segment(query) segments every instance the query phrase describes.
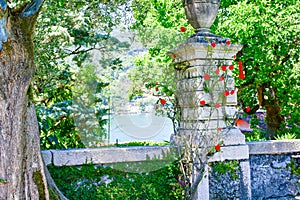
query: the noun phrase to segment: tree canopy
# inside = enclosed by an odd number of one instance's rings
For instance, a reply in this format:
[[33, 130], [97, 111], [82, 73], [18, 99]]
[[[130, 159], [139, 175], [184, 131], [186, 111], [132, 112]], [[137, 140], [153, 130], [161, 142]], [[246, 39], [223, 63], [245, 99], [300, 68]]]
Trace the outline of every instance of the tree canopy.
[[[245, 110], [248, 106], [251, 108], [249, 114], [253, 114], [259, 109], [266, 109], [267, 113], [266, 121], [268, 129], [268, 138], [274, 138], [275, 136], [288, 131], [295, 133], [299, 136], [299, 124], [297, 121], [299, 118], [299, 70], [299, 18], [300, 20], [299, 3], [294, 0], [290, 0], [285, 2], [277, 1], [259, 1], [244, 0], [242, 1], [221, 1], [219, 13], [217, 18], [212, 28], [212, 32], [225, 38], [230, 38], [232, 43], [238, 43], [243, 45], [243, 49], [236, 57], [236, 61], [242, 61], [246, 76], [244, 80], [236, 78], [236, 84], [239, 89], [238, 96], [240, 106]], [[131, 77], [135, 82], [140, 84], [134, 91], [139, 91], [137, 88], [142, 88], [142, 82], [136, 80], [149, 80], [150, 83], [161, 82], [168, 86], [172, 92], [175, 89], [170, 86], [173, 79], [165, 69], [172, 69], [171, 61], [166, 56], [167, 52], [177, 43], [178, 44], [192, 33], [192, 28], [187, 24], [182, 3], [175, 1], [134, 1], [136, 6], [134, 9], [136, 22], [134, 28], [139, 31], [140, 37], [148, 48], [148, 54], [142, 57], [136, 58], [139, 71], [138, 70], [131, 72]], [[180, 33], [180, 27], [185, 27], [184, 31]], [[148, 73], [143, 74], [144, 70]]]
[[[45, 4], [38, 19], [35, 33], [36, 67], [36, 73], [33, 84], [34, 95], [37, 107], [39, 121], [41, 132], [41, 142], [42, 148], [67, 148], [84, 147], [82, 140], [86, 139], [86, 133], [92, 130], [100, 130], [92, 138], [98, 138], [96, 143], [101, 142], [106, 133], [103, 127], [106, 123], [102, 116], [106, 115], [108, 107], [104, 97], [100, 97], [101, 90], [108, 86], [108, 82], [99, 75], [97, 67], [107, 68], [114, 67], [118, 58], [109, 58], [110, 61], [103, 62], [106, 58], [105, 54], [127, 47], [128, 46], [110, 35], [113, 30], [124, 19], [126, 6], [124, 5], [126, 1], [69, 1], [56, 1], [48, 0]], [[98, 95], [98, 98], [92, 98], [94, 103], [90, 102], [88, 107], [83, 110], [75, 99], [85, 95], [88, 97]], [[92, 122], [93, 126], [87, 127], [78, 126], [78, 118], [93, 121], [90, 114], [94, 115], [93, 118], [98, 118], [98, 123]], [[97, 51], [100, 56], [94, 61], [92, 55]], [[86, 70], [90, 72], [89, 80], [86, 80]], [[91, 99], [84, 99], [91, 102]]]
[[[300, 32], [300, 6], [298, 2], [293, 0], [285, 1], [248, 1], [222, 1], [220, 12], [217, 20], [213, 29], [217, 34], [231, 38], [232, 42], [243, 44], [243, 50], [237, 55], [237, 59], [243, 62], [246, 75], [245, 80], [237, 80], [237, 86], [239, 89], [239, 100], [243, 107], [249, 106], [252, 108], [250, 113], [254, 113], [257, 109], [262, 108], [266, 109], [267, 113], [266, 118], [268, 137], [274, 139], [275, 135], [280, 134], [280, 128], [283, 133], [288, 130], [293, 132], [299, 134], [299, 123], [296, 121], [300, 118], [299, 107], [300, 81], [299, 72], [299, 56], [300, 50], [299, 46]], [[284, 130], [286, 125], [290, 129]]]

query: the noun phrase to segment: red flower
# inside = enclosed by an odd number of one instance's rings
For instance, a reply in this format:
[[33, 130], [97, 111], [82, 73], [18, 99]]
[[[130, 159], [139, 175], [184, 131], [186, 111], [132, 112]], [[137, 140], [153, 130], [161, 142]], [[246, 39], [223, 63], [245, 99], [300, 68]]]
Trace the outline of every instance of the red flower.
[[219, 68], [218, 70], [217, 68], [215, 71], [215, 75], [216, 73], [218, 75], [220, 72]]
[[238, 62], [239, 70], [240, 74], [239, 72], [239, 78], [241, 79], [245, 79], [245, 75], [243, 69], [242, 63], [241, 61]]
[[231, 90], [230, 94], [233, 95], [235, 91], [234, 89], [232, 90]]
[[209, 74], [205, 74], [204, 76], [204, 80], [209, 80], [210, 79], [210, 75]]
[[228, 39], [226, 42], [227, 45], [230, 45], [231, 43], [230, 39], [229, 41]]
[[206, 104], [205, 100], [201, 100], [200, 103], [200, 105], [205, 105]]
[[219, 81], [223, 81], [224, 80], [224, 76], [220, 76], [222, 77], [219, 77]]
[[216, 47], [216, 43], [214, 42], [212, 42], [211, 45], [214, 49]]
[[247, 106], [245, 110], [245, 112], [248, 112], [246, 113], [250, 112], [251, 109], [250, 106]]
[[183, 32], [185, 32], [187, 29], [184, 27], [180, 27], [180, 31]]
[[163, 105], [167, 104], [166, 103], [166, 100], [164, 99], [160, 99], [160, 103]]
[[216, 104], [215, 107], [216, 108], [220, 108], [220, 104]]
[[229, 70], [233, 70], [234, 69], [234, 65], [230, 65], [229, 68]]
[[222, 131], [222, 128], [220, 127], [219, 126], [218, 131]]
[[236, 55], [234, 55], [233, 58], [236, 59]]
[[173, 56], [174, 60], [176, 57], [175, 53]]
[[239, 78], [243, 80], [245, 79], [245, 77], [244, 73], [243, 73], [239, 75]]
[[240, 61], [238, 62], [239, 70], [242, 71], [243, 69], [242, 62]]
[[220, 144], [217, 144], [215, 147], [215, 149], [218, 153], [221, 149], [221, 148]]
[[157, 93], [159, 89], [156, 87], [155, 90]]
[[227, 91], [224, 91], [224, 96], [229, 96], [230, 92], [229, 94], [229, 91], [225, 90]]
[[224, 71], [226, 71], [227, 68], [226, 65], [224, 65], [220, 68]]

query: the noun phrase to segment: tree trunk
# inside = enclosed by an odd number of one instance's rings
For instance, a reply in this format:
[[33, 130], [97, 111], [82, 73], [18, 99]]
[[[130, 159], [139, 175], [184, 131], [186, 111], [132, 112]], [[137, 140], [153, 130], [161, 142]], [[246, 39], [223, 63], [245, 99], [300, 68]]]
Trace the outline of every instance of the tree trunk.
[[282, 123], [284, 122], [284, 118], [280, 113], [281, 108], [279, 106], [277, 102], [274, 102], [274, 104], [271, 104], [265, 105], [266, 109], [266, 115], [267, 133], [267, 138], [270, 139], [275, 139], [276, 134], [277, 135]]
[[284, 121], [284, 116], [280, 115], [281, 108], [278, 103], [277, 101], [276, 94], [276, 88], [272, 88], [270, 87], [270, 83], [265, 83], [257, 87], [257, 91], [258, 95], [259, 105], [266, 108], [266, 114], [267, 134], [267, 138], [270, 139], [275, 139], [275, 137], [278, 133], [279, 130], [281, 126]]
[[[37, 16], [37, 6], [41, 6], [42, 1], [37, 1], [38, 5], [34, 2], [21, 11], [13, 11], [6, 7], [5, 1], [1, 1], [1, 5], [0, 42], [2, 43], [0, 49], [0, 142], [0, 200], [35, 199], [49, 199], [48, 188], [44, 172], [44, 167], [40, 151], [40, 143], [37, 119], [34, 106], [31, 102], [28, 93], [30, 82], [34, 74], [33, 39], [33, 31]], [[35, 9], [31, 11], [31, 5]]]

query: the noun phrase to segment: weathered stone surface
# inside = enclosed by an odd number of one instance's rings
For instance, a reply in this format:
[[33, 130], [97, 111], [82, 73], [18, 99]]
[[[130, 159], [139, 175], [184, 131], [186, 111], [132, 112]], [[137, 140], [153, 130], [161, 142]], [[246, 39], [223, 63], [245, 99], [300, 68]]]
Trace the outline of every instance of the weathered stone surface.
[[189, 120], [209, 120], [220, 119], [224, 119], [225, 115], [228, 118], [232, 118], [236, 115], [237, 109], [234, 107], [222, 107], [218, 108], [208, 107], [199, 107], [195, 108], [182, 108], [181, 112], [182, 112], [184, 119]]
[[[177, 81], [177, 90], [180, 91], [184, 92], [191, 91], [199, 91], [204, 89], [204, 80], [197, 77], [197, 78], [184, 79], [180, 80]], [[234, 88], [234, 79], [229, 77], [228, 77], [226, 81], [226, 86], [229, 88]], [[218, 81], [214, 88], [215, 89], [219, 91], [223, 90], [224, 88], [224, 81]]]
[[[189, 44], [184, 44], [177, 49], [172, 50], [171, 53], [175, 54], [176, 56], [174, 63], [180, 63], [186, 61], [190, 61], [198, 59], [199, 60], [204, 59], [206, 63], [208, 59], [215, 60], [225, 59], [232, 60], [234, 55], [236, 54], [236, 52], [240, 51], [242, 47], [242, 45], [233, 45], [233, 44], [229, 46], [225, 44], [220, 44], [216, 46], [216, 47], [212, 49], [211, 45], [207, 43], [187, 43]], [[211, 48], [211, 51], [206, 50]]]
[[[226, 106], [227, 105], [236, 105], [237, 103], [237, 96], [236, 92], [232, 95], [225, 97], [223, 93], [225, 92], [223, 91], [214, 91], [212, 97], [210, 94], [203, 91], [197, 91], [195, 92], [183, 92], [180, 94], [178, 94], [178, 103], [180, 107], [195, 107], [201, 105], [198, 103], [202, 100], [204, 100], [207, 104], [213, 106], [211, 107], [215, 107], [215, 104], [218, 103], [222, 105], [223, 99], [225, 99]], [[235, 88], [232, 88], [228, 90], [230, 91]]]
[[[165, 159], [164, 156], [170, 152], [169, 146], [158, 146], [156, 147], [140, 147], [118, 148], [108, 148], [86, 149], [59, 150], [42, 151], [42, 155], [47, 164], [53, 164], [56, 166], [62, 166], [64, 165], [69, 166], [80, 165], [91, 162], [95, 164], [107, 164], [111, 163], [132, 162], [147, 161], [154, 158]], [[215, 161], [247, 159], [248, 157], [248, 145], [243, 145], [241, 146], [226, 146], [221, 148], [221, 152], [216, 153], [210, 160], [210, 162], [215, 162]]]
[[240, 130], [235, 128], [231, 128], [233, 129], [225, 129], [222, 133], [222, 140], [225, 146], [236, 145], [245, 144], [245, 138], [244, 134], [242, 134]]
[[110, 148], [88, 149], [61, 150], [52, 150], [53, 156], [53, 164], [56, 166], [62, 166], [66, 165], [69, 166], [80, 165], [91, 162], [95, 164], [104, 164], [124, 162], [132, 162], [145, 161], [153, 159], [163, 159], [164, 155], [168, 154], [170, 148], [166, 146], [164, 147], [138, 147], [116, 148]]
[[209, 160], [209, 162], [223, 161], [228, 160], [241, 160], [248, 159], [249, 157], [248, 151], [249, 153], [248, 145], [239, 145], [237, 146], [227, 146], [221, 147], [221, 152], [218, 152], [213, 155]]
[[[250, 155], [251, 170], [251, 174], [252, 182], [251, 180], [252, 196], [253, 199], [290, 199], [295, 199], [296, 196], [300, 197], [300, 178], [296, 175], [291, 173], [291, 169], [287, 166], [291, 165], [291, 158], [292, 154], [284, 154], [276, 155], [273, 154], [269, 155]], [[294, 164], [296, 168], [300, 166], [300, 161], [295, 160]]]
[[300, 140], [288, 140], [284, 141], [272, 140], [271, 141], [259, 142], [249, 142], [247, 143], [249, 147], [249, 153], [252, 154], [280, 154], [287, 153], [300, 152]]
[[[209, 182], [209, 186], [210, 196], [209, 200], [240, 200], [243, 195], [244, 195], [241, 190], [241, 185], [240, 181], [242, 178], [241, 170], [239, 167], [239, 163], [238, 161], [236, 165], [231, 171], [225, 172], [219, 170], [221, 169], [216, 168], [217, 163], [212, 163], [211, 172], [210, 171]], [[225, 164], [229, 162], [224, 162]]]
[[[186, 79], [186, 80], [195, 79], [193, 80], [198, 79], [198, 81], [204, 81], [204, 77], [205, 73], [210, 75], [210, 80], [212, 80], [217, 84], [222, 85], [222, 83], [227, 82], [229, 83], [228, 86], [232, 85], [234, 80], [232, 78], [233, 74], [231, 70], [228, 70], [228, 66], [233, 63], [229, 63], [226, 59], [226, 61], [219, 60], [214, 64], [216, 65], [210, 65], [212, 64], [210, 60], [205, 62], [208, 62], [202, 65], [192, 65], [188, 66], [185, 70], [181, 72], [179, 77], [178, 78], [179, 81]], [[227, 68], [226, 72], [222, 70], [221, 71], [221, 66], [223, 66], [224, 64]], [[226, 81], [219, 81], [219, 76], [224, 76], [224, 80]], [[218, 75], [216, 74], [215, 73], [216, 69], [220, 70]]]
[[202, 133], [200, 134], [205, 134], [204, 131], [204, 130], [208, 131], [212, 131], [216, 132], [217, 128], [221, 128], [226, 127], [226, 124], [224, 120], [219, 120], [201, 121], [196, 121], [188, 120], [186, 121], [182, 121], [181, 124], [181, 131], [180, 135], [189, 134], [195, 134], [201, 130]]
[[249, 160], [244, 160], [240, 161], [240, 170], [241, 174], [239, 181], [240, 179], [240, 193], [242, 194], [240, 199], [243, 200], [250, 200], [252, 199], [251, 182], [251, 175], [250, 164]]
[[45, 164], [46, 165], [52, 164], [52, 154], [50, 150], [44, 150], [46, 151], [41, 151], [42, 157]]
[[203, 179], [202, 179], [197, 188], [196, 194], [194, 199], [201, 200], [208, 200], [209, 198], [210, 193], [209, 190], [209, 167], [207, 166], [205, 166], [205, 170]]

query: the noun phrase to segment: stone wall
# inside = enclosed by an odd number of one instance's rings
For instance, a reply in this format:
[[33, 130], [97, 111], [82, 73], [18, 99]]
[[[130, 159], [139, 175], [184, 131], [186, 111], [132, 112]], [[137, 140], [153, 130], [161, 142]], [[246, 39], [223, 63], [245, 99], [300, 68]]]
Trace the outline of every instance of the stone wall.
[[[251, 179], [251, 191], [252, 195], [251, 199], [256, 200], [293, 200], [300, 199], [300, 179], [299, 175], [300, 171], [300, 142], [296, 140], [292, 141], [272, 141], [248, 143], [249, 149], [249, 156]], [[210, 186], [210, 199], [222, 200], [220, 199], [244, 199], [242, 189], [242, 172], [239, 164], [244, 160], [240, 160], [238, 161], [228, 161], [211, 163], [211, 171], [209, 179], [210, 181], [209, 188]], [[298, 170], [298, 174], [294, 173]]]
[[[276, 141], [254, 142], [232, 146], [225, 146], [222, 151], [217, 153], [211, 158], [207, 189], [209, 192], [209, 199], [214, 200], [228, 200], [232, 199], [239, 200], [247, 199], [258, 200], [300, 200], [300, 140], [290, 140], [288, 141]], [[57, 150], [43, 151], [42, 154], [46, 164], [52, 164], [56, 166], [70, 165], [81, 165], [90, 162], [97, 164], [131, 162], [146, 162], [150, 160], [160, 160], [171, 159], [167, 155], [169, 151], [169, 147], [138, 147], [116, 148], [83, 149], [69, 150]], [[249, 194], [250, 187], [251, 184], [251, 191]], [[297, 174], [292, 173], [297, 171]]]
[[296, 158], [300, 155], [300, 153], [294, 154], [288, 154], [266, 155], [250, 155], [251, 179], [252, 199], [263, 200], [261, 199], [284, 200], [294, 200], [298, 196], [300, 199], [300, 177], [292, 173], [292, 168], [299, 168], [300, 160]]

